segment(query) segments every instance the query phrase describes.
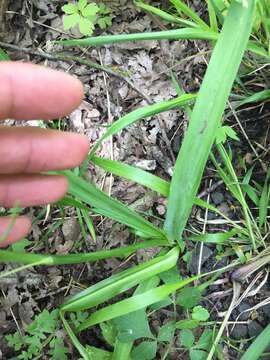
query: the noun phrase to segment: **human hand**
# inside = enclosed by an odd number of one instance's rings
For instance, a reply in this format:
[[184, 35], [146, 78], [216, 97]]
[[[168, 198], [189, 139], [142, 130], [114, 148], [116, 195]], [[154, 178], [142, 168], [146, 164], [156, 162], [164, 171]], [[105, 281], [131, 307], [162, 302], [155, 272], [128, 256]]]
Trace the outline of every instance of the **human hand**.
[[[0, 206], [11, 207], [18, 205], [22, 207], [41, 205], [54, 202], [64, 196], [68, 186], [66, 178], [62, 176], [41, 175], [42, 172], [72, 168], [80, 164], [87, 155], [89, 145], [86, 137], [82, 135], [30, 127], [14, 127], [0, 126]], [[67, 74], [48, 69], [37, 65], [14, 62], [0, 62], [0, 121], [7, 118], [28, 120], [35, 119], [51, 119], [63, 116], [69, 113], [81, 103], [83, 95], [83, 88], [80, 82]], [[21, 216], [16, 219], [4, 241], [0, 243], [0, 246], [5, 246], [26, 236], [31, 226], [30, 220], [25, 216]], [[10, 217], [0, 217], [0, 236], [5, 234], [10, 224]]]

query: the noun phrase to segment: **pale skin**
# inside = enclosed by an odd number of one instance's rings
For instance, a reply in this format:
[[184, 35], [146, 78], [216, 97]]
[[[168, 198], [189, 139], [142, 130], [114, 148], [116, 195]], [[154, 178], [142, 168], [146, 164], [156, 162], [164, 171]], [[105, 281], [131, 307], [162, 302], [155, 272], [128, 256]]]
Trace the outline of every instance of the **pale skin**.
[[[68, 169], [79, 165], [85, 158], [89, 149], [88, 139], [82, 135], [30, 127], [7, 127], [0, 125], [0, 207], [12, 207], [17, 204], [23, 207], [42, 205], [55, 202], [64, 196], [68, 187], [67, 179], [62, 176], [41, 175], [40, 172]], [[9, 118], [23, 120], [41, 119], [46, 120], [61, 117], [68, 114], [81, 103], [83, 96], [83, 88], [80, 81], [66, 74], [35, 65], [16, 62], [0, 62], [0, 121]], [[16, 219], [8, 236], [0, 246], [5, 246], [26, 236], [31, 228], [31, 220], [25, 216], [21, 216]], [[0, 217], [0, 236], [4, 234], [10, 224], [10, 217]]]

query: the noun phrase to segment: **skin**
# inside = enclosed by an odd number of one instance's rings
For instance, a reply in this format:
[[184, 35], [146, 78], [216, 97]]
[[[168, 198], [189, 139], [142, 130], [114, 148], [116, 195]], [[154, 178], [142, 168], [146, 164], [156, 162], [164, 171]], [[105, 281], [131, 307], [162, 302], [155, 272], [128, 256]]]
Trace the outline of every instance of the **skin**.
[[[88, 139], [82, 135], [30, 127], [10, 127], [0, 126], [0, 206], [11, 207], [18, 205], [22, 207], [41, 205], [55, 202], [64, 196], [68, 187], [67, 179], [63, 176], [41, 175], [41, 172], [67, 169], [77, 166], [85, 159], [89, 149]], [[83, 96], [83, 87], [81, 82], [69, 75], [36, 65], [16, 62], [0, 62], [0, 121], [9, 118], [18, 120], [49, 119], [61, 117], [68, 114], [81, 103]], [[7, 217], [0, 217], [0, 236], [9, 233], [0, 244], [0, 246], [5, 246], [26, 236], [32, 226], [30, 220], [25, 216], [21, 216], [11, 225], [11, 219]]]

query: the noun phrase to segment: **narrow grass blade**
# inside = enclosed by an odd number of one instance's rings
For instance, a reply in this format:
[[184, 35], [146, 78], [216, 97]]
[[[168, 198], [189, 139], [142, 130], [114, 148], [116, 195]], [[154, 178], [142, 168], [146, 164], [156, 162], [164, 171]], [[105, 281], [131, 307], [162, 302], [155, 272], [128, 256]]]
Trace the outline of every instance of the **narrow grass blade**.
[[99, 46], [109, 44], [125, 42], [130, 41], [153, 40], [162, 40], [166, 39], [171, 40], [178, 40], [182, 39], [193, 40], [217, 40], [218, 34], [211, 31], [203, 30], [199, 28], [184, 28], [180, 29], [164, 31], [145, 33], [124, 34], [116, 35], [109, 35], [79, 39], [69, 40], [61, 40], [55, 42], [67, 46]]
[[172, 15], [158, 8], [144, 3], [140, 1], [135, 1], [135, 5], [140, 8], [157, 16], [158, 16], [164, 20], [169, 22], [170, 23], [175, 23], [181, 25], [192, 27], [198, 27], [197, 24], [187, 20], [179, 18], [179, 17]]
[[250, 0], [248, 7], [244, 7], [240, 4], [233, 1], [213, 53], [193, 110], [189, 126], [180, 151], [175, 167], [174, 173], [171, 184], [165, 228], [170, 239], [180, 241], [182, 234], [190, 213], [196, 193], [198, 189], [206, 162], [212, 145], [215, 139], [216, 133], [229, 95], [243, 55], [246, 48], [252, 25], [255, 5], [255, 0]]
[[241, 358], [241, 360], [255, 360], [259, 359], [262, 354], [267, 347], [270, 343], [270, 324], [268, 324], [268, 325], [260, 334], [250, 346], [245, 353]]
[[218, 25], [216, 12], [211, 0], [207, 0], [208, 12], [209, 19], [210, 23], [210, 27], [212, 31], [217, 32], [218, 32]]
[[201, 28], [207, 30], [209, 30], [209, 27], [193, 10], [182, 1], [180, 0], [170, 0], [170, 1], [175, 7], [181, 16], [183, 13], [189, 17], [191, 19]]
[[141, 119], [155, 115], [159, 113], [171, 110], [180, 106], [184, 106], [192, 102], [196, 98], [196, 94], [183, 94], [175, 99], [158, 103], [141, 108], [137, 109], [126, 115], [120, 118], [111, 125], [105, 133], [95, 144], [92, 148], [89, 155], [90, 160], [102, 142], [103, 141], [110, 136], [112, 136], [128, 126]]
[[82, 356], [84, 360], [93, 360], [92, 357], [90, 357], [87, 351], [84, 347], [80, 342], [76, 336], [68, 323], [64, 317], [64, 315], [60, 310], [59, 314], [62, 321], [65, 329], [69, 336], [73, 344], [78, 351], [81, 356]]
[[144, 308], [162, 300], [179, 289], [196, 280], [201, 276], [195, 276], [173, 284], [163, 285], [145, 292], [143, 294], [137, 295], [127, 299], [121, 301], [117, 303], [106, 307], [93, 313], [86, 321], [79, 326], [78, 331], [81, 331], [92, 326], [102, 322], [111, 320], [117, 317], [122, 316], [127, 314]]
[[163, 239], [166, 243], [166, 237], [164, 232], [153, 225], [138, 214], [117, 200], [113, 199], [90, 183], [77, 176], [71, 171], [59, 172], [66, 176], [69, 182], [69, 188], [68, 193], [73, 196], [78, 200], [82, 201], [94, 208], [96, 212], [103, 215], [107, 215], [114, 220], [126, 225], [136, 230], [138, 234], [144, 237], [149, 238]]
[[251, 103], [262, 102], [270, 99], [270, 89], [266, 89], [266, 90], [261, 91], [251, 95], [247, 97], [242, 100], [238, 101], [235, 105], [235, 109], [240, 107], [241, 106]]
[[259, 202], [259, 228], [262, 229], [262, 228], [266, 222], [267, 218], [268, 209], [269, 201], [269, 193], [270, 193], [268, 184], [268, 180], [270, 177], [270, 168], [267, 174], [263, 188]]
[[155, 258], [147, 262], [134, 267], [112, 276], [96, 284], [74, 296], [60, 307], [62, 311], [76, 311], [88, 309], [102, 303], [123, 292], [133, 287], [139, 283], [171, 268], [176, 264], [179, 254], [179, 248], [174, 248], [165, 255]]
[[159, 240], [147, 240], [147, 241], [124, 247], [108, 250], [99, 251], [91, 253], [86, 253], [63, 255], [46, 255], [27, 253], [21, 253], [12, 251], [4, 250], [0, 250], [0, 263], [19, 263], [32, 266], [39, 265], [53, 266], [60, 265], [74, 264], [78, 264], [86, 262], [94, 262], [99, 260], [111, 258], [116, 257], [122, 258], [130, 255], [139, 249], [143, 249], [147, 248], [156, 247], [164, 245], [164, 242]]
[[99, 157], [94, 156], [91, 160], [96, 165], [113, 174], [130, 180], [142, 185], [163, 195], [168, 197], [169, 191], [170, 183], [164, 180], [157, 176], [133, 166], [124, 164], [120, 162], [114, 160], [110, 160]]

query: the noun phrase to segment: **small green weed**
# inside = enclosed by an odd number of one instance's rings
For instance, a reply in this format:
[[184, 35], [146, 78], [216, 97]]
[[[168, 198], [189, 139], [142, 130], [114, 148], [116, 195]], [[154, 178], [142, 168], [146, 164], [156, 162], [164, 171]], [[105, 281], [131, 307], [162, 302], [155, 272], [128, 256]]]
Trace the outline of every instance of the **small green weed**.
[[6, 335], [7, 344], [17, 352], [20, 351], [20, 353], [17, 357], [18, 359], [27, 360], [37, 356], [44, 355], [45, 353], [49, 354], [52, 360], [65, 360], [69, 351], [64, 345], [63, 340], [57, 333], [59, 329], [59, 324], [58, 310], [54, 310], [51, 312], [45, 309], [38, 315], [34, 319], [32, 323], [25, 328], [25, 334], [23, 337], [18, 331], [13, 334]]
[[79, 29], [82, 35], [91, 35], [95, 29], [95, 26], [98, 25], [101, 29], [105, 29], [112, 24], [112, 17], [110, 9], [106, 5], [102, 3], [97, 5], [95, 2], [88, 3], [88, 0], [80, 0], [75, 3], [69, 3], [63, 6], [62, 9], [65, 14], [63, 20], [64, 29], [68, 30], [77, 26], [79, 26]]

